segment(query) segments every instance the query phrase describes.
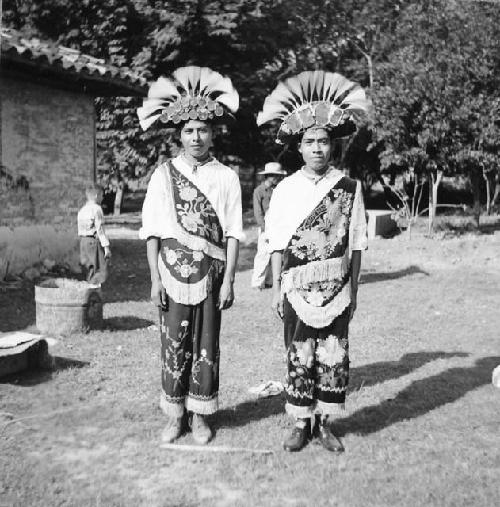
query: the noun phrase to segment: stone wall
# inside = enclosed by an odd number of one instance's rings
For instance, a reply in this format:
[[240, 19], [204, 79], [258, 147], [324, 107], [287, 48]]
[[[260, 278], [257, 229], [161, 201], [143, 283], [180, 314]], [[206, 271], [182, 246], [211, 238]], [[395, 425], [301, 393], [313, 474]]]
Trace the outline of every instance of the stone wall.
[[26, 80], [0, 77], [0, 165], [2, 169], [0, 176], [0, 224], [13, 226], [29, 223], [43, 223], [76, 227], [76, 215], [79, 208], [84, 202], [84, 191], [86, 183], [94, 180], [94, 146], [95, 130], [93, 97], [30, 83]]

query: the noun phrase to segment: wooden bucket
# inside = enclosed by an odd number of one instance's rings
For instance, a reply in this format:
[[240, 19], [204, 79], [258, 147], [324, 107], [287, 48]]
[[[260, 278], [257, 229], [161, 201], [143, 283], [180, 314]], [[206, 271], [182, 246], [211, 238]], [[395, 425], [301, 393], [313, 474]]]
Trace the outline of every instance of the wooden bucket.
[[36, 318], [36, 328], [43, 334], [67, 335], [75, 333], [87, 332], [91, 329], [98, 329], [102, 327], [103, 319], [103, 311], [102, 294], [100, 286], [90, 284], [84, 281], [60, 278], [46, 280], [35, 286]]

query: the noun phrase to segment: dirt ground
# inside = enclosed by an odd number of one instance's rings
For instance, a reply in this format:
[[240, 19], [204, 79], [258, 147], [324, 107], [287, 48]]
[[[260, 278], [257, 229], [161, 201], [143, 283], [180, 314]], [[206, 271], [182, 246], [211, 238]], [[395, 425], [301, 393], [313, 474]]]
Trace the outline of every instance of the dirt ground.
[[[500, 391], [491, 385], [491, 372], [500, 362], [500, 232], [493, 229], [484, 234], [428, 239], [418, 233], [410, 242], [402, 236], [372, 241], [364, 257], [357, 313], [350, 327], [351, 382], [346, 414], [335, 423], [346, 447], [345, 455], [332, 455], [313, 442], [297, 455], [282, 452], [281, 443], [292, 423], [284, 413], [282, 396], [257, 400], [247, 389], [266, 380], [283, 380], [285, 365], [280, 323], [269, 313], [270, 291], [257, 292], [249, 288], [255, 241], [252, 231], [243, 247], [236, 282], [236, 304], [224, 314], [221, 341], [221, 409], [212, 420], [218, 433], [210, 446], [228, 446], [270, 451], [266, 454], [198, 452], [160, 449], [159, 436], [165, 419], [157, 405], [160, 387], [159, 339], [154, 308], [150, 306], [145, 247], [128, 227], [117, 224], [113, 231], [113, 273], [106, 287], [105, 330], [60, 339], [50, 352], [57, 357], [55, 371], [30, 373], [0, 379], [0, 506], [295, 506], [318, 505], [343, 506], [497, 506], [500, 465]], [[0, 293], [1, 314], [0, 331], [33, 328], [35, 313], [31, 286]], [[193, 443], [189, 434], [180, 439], [179, 446]]]

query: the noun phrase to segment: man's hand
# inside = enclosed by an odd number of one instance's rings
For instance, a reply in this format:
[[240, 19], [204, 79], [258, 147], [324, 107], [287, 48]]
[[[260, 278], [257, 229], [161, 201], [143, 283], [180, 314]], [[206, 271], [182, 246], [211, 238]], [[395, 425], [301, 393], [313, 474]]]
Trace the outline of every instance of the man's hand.
[[227, 309], [231, 307], [234, 301], [234, 297], [233, 282], [229, 280], [224, 280], [221, 287], [219, 294], [219, 301], [218, 306], [219, 310]]
[[109, 246], [105, 247], [104, 248], [104, 256], [106, 260], [109, 260], [111, 257], [111, 251]]
[[353, 320], [352, 319], [357, 308], [357, 292], [355, 292], [353, 291], [351, 295], [351, 302], [349, 308], [349, 320]]
[[168, 298], [165, 289], [162, 284], [160, 280], [154, 280], [151, 285], [151, 301], [154, 305], [162, 308], [162, 310], [167, 311], [168, 309]]
[[273, 295], [272, 299], [271, 308], [273, 312], [278, 318], [283, 319], [283, 299], [281, 294], [281, 290], [275, 289], [273, 289]]

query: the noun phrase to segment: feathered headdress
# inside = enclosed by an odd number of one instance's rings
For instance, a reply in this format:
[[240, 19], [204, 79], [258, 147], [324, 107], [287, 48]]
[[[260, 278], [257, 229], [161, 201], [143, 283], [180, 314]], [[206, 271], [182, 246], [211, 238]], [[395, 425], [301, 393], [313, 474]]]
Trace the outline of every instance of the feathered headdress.
[[355, 131], [356, 127], [354, 122], [364, 119], [370, 107], [370, 102], [366, 97], [363, 88], [339, 74], [319, 70], [315, 71], [306, 71], [279, 83], [275, 89], [266, 99], [262, 110], [257, 117], [258, 126], [274, 120], [281, 120], [281, 125], [278, 132], [276, 142], [283, 145], [294, 136], [303, 133], [306, 129], [316, 126], [333, 130], [337, 137], [343, 137]]
[[143, 105], [137, 111], [141, 127], [146, 130], [158, 119], [167, 124], [175, 124], [192, 119], [204, 121], [222, 117], [227, 114], [236, 112], [239, 106], [239, 96], [230, 79], [206, 67], [189, 66], [179, 68], [174, 71], [172, 78], [161, 77], [150, 86], [147, 98], [143, 100]]

